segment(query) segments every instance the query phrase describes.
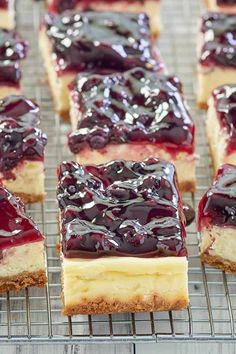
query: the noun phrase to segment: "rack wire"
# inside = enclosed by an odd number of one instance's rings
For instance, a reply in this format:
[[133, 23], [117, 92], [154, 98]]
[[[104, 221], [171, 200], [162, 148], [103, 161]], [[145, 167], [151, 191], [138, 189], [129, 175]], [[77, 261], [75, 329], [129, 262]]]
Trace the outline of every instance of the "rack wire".
[[[17, 293], [12, 292], [0, 295], [0, 343], [61, 343], [65, 344], [107, 342], [128, 342], [185, 341], [208, 341], [235, 340], [236, 298], [236, 280], [234, 275], [227, 275], [219, 270], [204, 266], [200, 261], [198, 254], [198, 239], [194, 225], [188, 228], [189, 274], [190, 305], [188, 309], [183, 311], [155, 313], [84, 316], [64, 317], [61, 313], [60, 260], [55, 248], [58, 238], [56, 194], [56, 168], [59, 162], [65, 159], [72, 158], [66, 147], [66, 136], [70, 127], [60, 122], [58, 116], [54, 114], [51, 98], [46, 82], [37, 44], [38, 29], [43, 8], [43, 4], [29, 0], [18, 0], [17, 4], [18, 8], [18, 28], [24, 37], [28, 39], [30, 46], [29, 56], [24, 65], [23, 78], [24, 93], [29, 97], [34, 98], [40, 104], [42, 112], [42, 127], [48, 136], [48, 143], [46, 155], [46, 186], [47, 196], [43, 204], [30, 206], [28, 210], [46, 236], [47, 242], [47, 267], [49, 282], [44, 289], [30, 288]], [[198, 129], [197, 152], [201, 157], [197, 171], [198, 186], [195, 195], [188, 194], [184, 196], [185, 200], [196, 206], [201, 196], [209, 185], [212, 177], [212, 172], [204, 132], [204, 113], [198, 111], [195, 104], [196, 90], [195, 70], [196, 66], [195, 57], [197, 22], [201, 12], [200, 1], [192, 0], [164, 0], [163, 5], [163, 24], [164, 30], [159, 43], [164, 58], [171, 72], [177, 74], [183, 81], [187, 99]]]

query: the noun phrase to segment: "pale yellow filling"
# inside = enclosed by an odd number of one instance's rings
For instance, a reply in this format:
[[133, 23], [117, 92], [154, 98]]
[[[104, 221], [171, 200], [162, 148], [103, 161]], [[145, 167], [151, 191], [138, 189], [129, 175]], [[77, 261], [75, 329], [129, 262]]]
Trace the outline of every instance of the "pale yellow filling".
[[44, 163], [40, 161], [24, 161], [15, 168], [10, 171], [17, 177], [14, 179], [4, 179], [0, 172], [0, 178], [2, 182], [6, 187], [8, 189], [13, 193], [23, 193], [33, 195], [44, 195], [44, 181], [45, 177], [44, 170]]
[[21, 273], [26, 272], [34, 272], [45, 269], [44, 245], [44, 241], [40, 241], [38, 242], [30, 243], [19, 246], [8, 248], [2, 251], [2, 257], [0, 260], [0, 277], [5, 277], [14, 276]]
[[208, 102], [209, 108], [208, 107], [206, 126], [206, 130], [212, 156], [215, 170], [217, 170], [222, 164], [227, 163], [231, 163], [236, 165], [236, 152], [227, 154], [226, 150], [227, 142], [227, 138], [228, 136], [226, 131], [220, 127], [220, 124], [216, 112], [214, 105], [214, 101], [211, 97]]
[[13, 1], [10, 1], [9, 4], [9, 9], [5, 10], [6, 9], [0, 9], [0, 28], [8, 29], [9, 30], [14, 29], [15, 25], [15, 14]]
[[231, 84], [236, 82], [236, 71], [235, 69], [225, 68], [216, 67], [215, 66], [213, 70], [208, 70], [204, 68], [199, 66], [198, 71], [198, 103], [203, 103], [207, 104], [208, 100], [210, 97], [213, 90], [214, 89], [219, 86], [226, 84]]
[[125, 257], [106, 257], [97, 259], [73, 259], [63, 258], [63, 289], [65, 306], [75, 305], [83, 302], [83, 300], [92, 300], [97, 298], [101, 298], [112, 301], [116, 300], [127, 302], [138, 297], [140, 300], [147, 301], [152, 298], [155, 294], [165, 298], [166, 301], [172, 301], [178, 299], [188, 299], [187, 272], [188, 265], [186, 257], [145, 258]]
[[0, 85], [0, 99], [7, 97], [5, 96], [16, 95], [20, 95], [21, 93], [21, 91], [19, 87], [17, 86], [10, 86]]
[[212, 256], [222, 257], [221, 258], [232, 262], [236, 262], [236, 229], [228, 227], [213, 226], [208, 228], [204, 228], [201, 233], [202, 238], [200, 248], [202, 254], [206, 251]]
[[58, 76], [56, 70], [55, 71], [56, 65], [56, 61], [53, 59], [52, 48], [50, 41], [47, 36], [45, 30], [41, 30], [39, 37], [39, 43], [42, 55], [44, 60], [44, 64], [51, 90], [55, 106], [55, 108], [58, 112], [62, 112], [69, 111], [70, 106], [69, 99], [69, 91], [68, 86], [74, 79], [76, 75], [75, 73], [71, 73], [63, 74], [62, 76]]

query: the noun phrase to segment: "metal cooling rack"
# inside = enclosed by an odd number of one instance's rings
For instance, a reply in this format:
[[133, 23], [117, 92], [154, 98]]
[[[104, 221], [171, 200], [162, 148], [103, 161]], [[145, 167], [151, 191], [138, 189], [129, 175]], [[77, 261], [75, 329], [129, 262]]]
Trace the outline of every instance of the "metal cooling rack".
[[[61, 343], [65, 344], [107, 342], [129, 342], [184, 341], [208, 341], [235, 340], [236, 296], [236, 282], [235, 276], [225, 274], [218, 270], [204, 266], [200, 262], [198, 255], [198, 240], [194, 225], [188, 228], [189, 272], [189, 285], [191, 305], [186, 311], [157, 313], [93, 316], [77, 316], [70, 318], [61, 315], [60, 284], [60, 260], [55, 248], [58, 238], [57, 211], [55, 196], [56, 177], [55, 173], [58, 163], [64, 159], [72, 158], [66, 148], [66, 137], [69, 127], [61, 123], [58, 117], [53, 113], [51, 98], [44, 77], [43, 69], [37, 45], [38, 30], [40, 19], [40, 15], [43, 11], [43, 4], [29, 0], [17, 0], [18, 12], [18, 28], [24, 37], [30, 41], [30, 54], [24, 66], [23, 85], [25, 94], [29, 97], [36, 99], [41, 106], [42, 112], [42, 128], [48, 135], [48, 142], [46, 158], [46, 183], [47, 197], [43, 204], [31, 206], [28, 210], [37, 222], [47, 238], [47, 266], [49, 281], [48, 285], [43, 289], [32, 288], [16, 293], [8, 293], [0, 296], [0, 343]], [[196, 83], [195, 70], [196, 66], [195, 57], [197, 22], [201, 11], [200, 6], [200, 0], [163, 0], [163, 18], [164, 30], [160, 42], [162, 54], [170, 70], [178, 75], [184, 83], [184, 87], [198, 130], [198, 152], [201, 157], [197, 171], [198, 187], [195, 195], [185, 194], [185, 200], [197, 206], [199, 199], [210, 183], [212, 174], [204, 132], [204, 113], [197, 111], [195, 104]]]

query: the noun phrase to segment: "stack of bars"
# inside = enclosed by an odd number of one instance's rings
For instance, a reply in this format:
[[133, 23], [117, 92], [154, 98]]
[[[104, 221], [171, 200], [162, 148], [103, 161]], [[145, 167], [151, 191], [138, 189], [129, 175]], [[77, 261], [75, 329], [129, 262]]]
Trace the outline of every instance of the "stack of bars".
[[[144, 14], [128, 14], [113, 12], [66, 12], [59, 15], [47, 14], [40, 32], [40, 43], [46, 70], [56, 109], [64, 118], [70, 116], [73, 131], [69, 138], [69, 147], [80, 163], [104, 163], [114, 159], [126, 159], [128, 155], [132, 160], [139, 161], [151, 156], [167, 160], [176, 165], [181, 191], [195, 191], [195, 132], [194, 125], [185, 102], [181, 84], [178, 78], [166, 74], [166, 69], [151, 35], [148, 17]], [[179, 173], [186, 168], [190, 172], [187, 174]]]
[[28, 45], [26, 41], [15, 31], [15, 0], [0, 0], [0, 99], [6, 96], [14, 94], [21, 94], [21, 86], [20, 82], [21, 76], [21, 71], [20, 62], [26, 57]]
[[[198, 79], [199, 83], [198, 98], [198, 104], [200, 108], [208, 108], [208, 101], [213, 89], [225, 84], [235, 84], [236, 80], [236, 6], [235, 1], [228, 1], [224, 0], [220, 1], [215, 0], [211, 3], [209, 0], [209, 9], [218, 11], [210, 11], [203, 15], [200, 28], [198, 42]], [[227, 12], [221, 10], [227, 8]], [[213, 5], [217, 2], [217, 6]]]
[[199, 81], [198, 104], [201, 108], [208, 108], [206, 123], [206, 130], [209, 147], [215, 173], [215, 177], [210, 188], [204, 195], [200, 201], [198, 211], [198, 229], [201, 234], [200, 255], [203, 262], [221, 269], [227, 272], [236, 273], [235, 240], [236, 180], [236, 126], [235, 122], [236, 112], [236, 2], [232, 0], [207, 0], [206, 5], [210, 11], [203, 16], [200, 30], [198, 50], [199, 55], [198, 74]]
[[23, 202], [30, 203], [42, 201], [45, 195], [44, 186], [44, 151], [47, 140], [46, 135], [40, 130], [40, 111], [38, 105], [34, 102], [21, 95], [21, 61], [27, 56], [28, 44], [15, 30], [15, 0], [0, 0], [0, 250], [1, 254], [0, 281], [0, 292], [23, 289], [30, 286], [43, 287], [47, 281], [44, 248], [44, 237], [30, 217], [26, 215]]
[[[129, 2], [129, 11], [125, 13], [128, 1], [112, 1], [112, 9], [118, 11], [110, 11], [109, 1], [75, 1], [71, 4], [60, 1], [49, 1], [50, 13], [46, 14], [40, 29], [40, 46], [48, 79], [54, 102], [55, 109], [64, 120], [71, 120], [72, 131], [68, 138], [68, 145], [77, 162], [65, 162], [58, 168], [58, 200], [60, 212], [61, 247], [63, 299], [64, 304], [63, 313], [68, 315], [125, 312], [176, 310], [185, 308], [188, 304], [187, 267], [187, 252], [185, 244], [186, 226], [185, 208], [179, 191], [192, 192], [196, 189], [195, 172], [195, 127], [185, 100], [181, 83], [177, 77], [169, 75], [155, 42], [157, 31], [154, 25], [153, 6], [159, 5], [157, 1], [146, 0]], [[139, 9], [152, 13], [150, 26], [148, 15]]]

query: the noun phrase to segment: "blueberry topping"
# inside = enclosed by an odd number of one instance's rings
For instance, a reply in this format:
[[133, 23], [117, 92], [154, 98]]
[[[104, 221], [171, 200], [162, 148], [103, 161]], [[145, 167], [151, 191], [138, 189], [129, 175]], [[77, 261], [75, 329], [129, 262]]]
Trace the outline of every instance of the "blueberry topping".
[[71, 258], [76, 257], [95, 258], [101, 256], [131, 256], [129, 255], [144, 257], [182, 256], [186, 255], [186, 251], [184, 239], [185, 235], [185, 219], [182, 208], [182, 202], [176, 182], [175, 168], [172, 164], [152, 158], [141, 163], [124, 161], [113, 161], [104, 165], [90, 165], [82, 166], [74, 162], [66, 162], [61, 164], [58, 171], [59, 182], [58, 187], [58, 199], [61, 216], [62, 249], [65, 256]]
[[102, 73], [109, 72], [125, 71], [137, 66], [145, 67], [151, 70], [163, 70], [163, 63], [157, 61], [158, 58], [153, 49], [148, 17], [144, 13], [137, 14], [113, 12], [79, 12], [67, 11], [60, 15], [50, 13], [45, 16], [45, 25], [47, 34], [53, 46], [53, 52], [56, 58], [57, 65], [56, 69], [59, 75], [66, 71], [78, 72], [93, 71]]
[[209, 224], [221, 226], [225, 226], [236, 227], [236, 168], [234, 165], [226, 164], [219, 168], [218, 172], [212, 185], [202, 198], [199, 204], [198, 213], [198, 225], [200, 231], [203, 226], [208, 226]]
[[216, 0], [217, 5], [222, 6], [226, 6], [227, 4], [227, 6], [231, 5], [234, 6], [236, 5], [236, 1], [234, 0]]
[[17, 32], [0, 29], [0, 84], [4, 84], [13, 85], [19, 84], [19, 82], [21, 77], [21, 73], [19, 65], [19, 60], [23, 59], [26, 55], [28, 46], [26, 41], [23, 40]]
[[39, 231], [36, 226], [30, 218], [26, 216], [24, 206], [19, 199], [15, 197], [2, 186], [0, 184], [0, 250], [1, 251], [4, 249], [22, 245], [27, 243], [41, 241], [43, 240], [43, 236]]
[[236, 148], [236, 84], [231, 85], [224, 85], [217, 88], [213, 91], [213, 95], [214, 105], [216, 111], [217, 117], [221, 127], [222, 131], [227, 132], [226, 151], [229, 154], [234, 152]]
[[[181, 85], [178, 79], [175, 77], [166, 76], [151, 72], [142, 68], [136, 68], [124, 73], [106, 75], [90, 74], [83, 74], [79, 75], [75, 82], [72, 94], [75, 108], [79, 106], [77, 130], [70, 135], [68, 142], [70, 148], [73, 153], [79, 153], [83, 148], [88, 147], [92, 149], [102, 149], [108, 144], [117, 144], [137, 142], [147, 142], [157, 144], [161, 144], [166, 143], [169, 149], [176, 153], [176, 149], [186, 151], [190, 153], [194, 152], [194, 124], [186, 107], [183, 96], [181, 92]], [[82, 118], [78, 119], [81, 114]]]
[[0, 172], [3, 173], [5, 178], [9, 177], [7, 172], [17, 166], [19, 162], [24, 160], [39, 161], [43, 161], [44, 157], [44, 150], [47, 140], [46, 136], [39, 128], [40, 118], [39, 107], [32, 101], [22, 96], [8, 96], [0, 101]]
[[210, 12], [203, 16], [201, 29], [203, 36], [203, 45], [201, 50], [201, 54], [199, 60], [201, 65], [209, 67], [216, 65], [221, 66], [227, 66], [235, 68], [236, 66], [236, 15], [227, 14], [214, 12]]

